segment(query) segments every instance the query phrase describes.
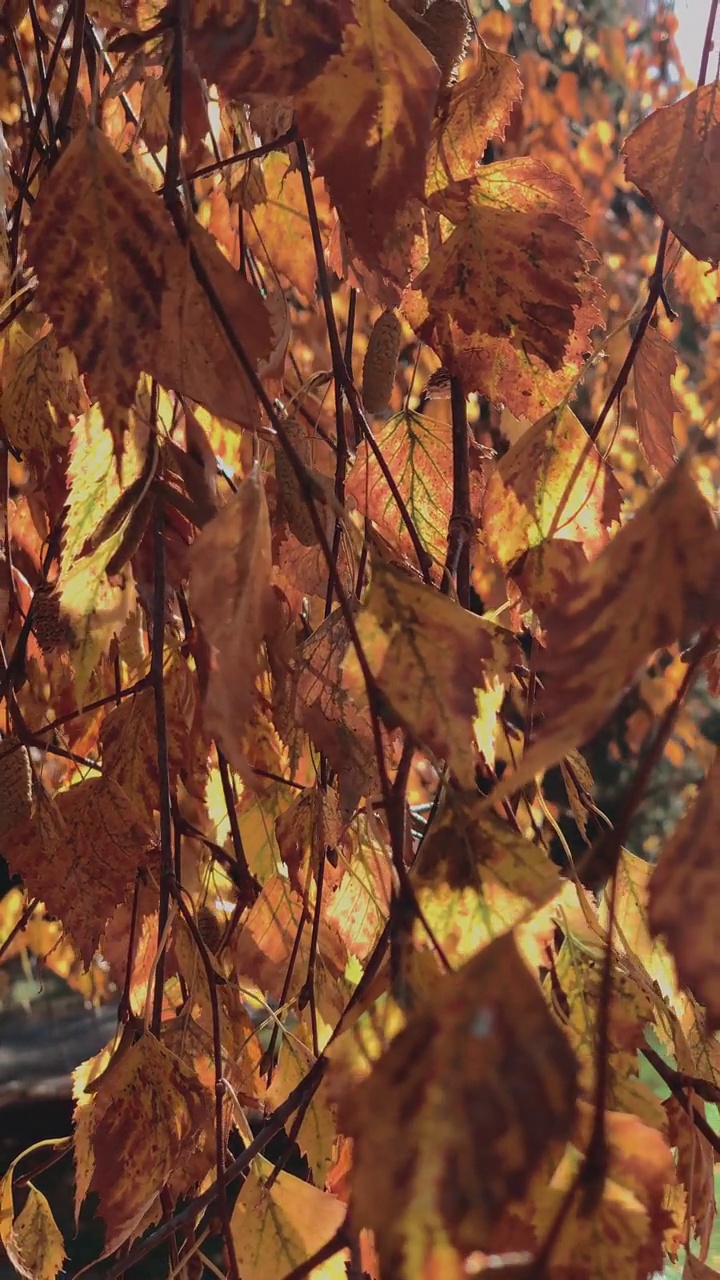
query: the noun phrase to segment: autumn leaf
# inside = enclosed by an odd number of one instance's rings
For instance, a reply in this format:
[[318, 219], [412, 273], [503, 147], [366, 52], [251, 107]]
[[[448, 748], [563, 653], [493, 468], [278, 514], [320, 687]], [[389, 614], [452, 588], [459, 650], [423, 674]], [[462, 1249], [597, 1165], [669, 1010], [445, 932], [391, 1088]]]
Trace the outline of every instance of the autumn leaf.
[[99, 397], [106, 426], [111, 430], [116, 454], [122, 453], [125, 411], [133, 404], [138, 376], [144, 365], [147, 344], [155, 342], [162, 322], [162, 301], [166, 283], [164, 252], [173, 228], [160, 200], [96, 127], [90, 125], [76, 134], [40, 190], [27, 236], [28, 259], [38, 276], [38, 299], [52, 321], [60, 342], [74, 351], [80, 370], [88, 375], [93, 393]]
[[433, 203], [448, 221], [449, 231], [422, 271], [415, 277], [402, 307], [419, 336], [433, 347], [445, 364], [452, 366], [455, 330], [460, 333], [459, 345], [471, 345], [480, 334], [497, 344], [504, 340], [555, 370], [561, 368], [582, 299], [579, 285], [593, 253], [579, 228], [586, 215], [575, 192], [564, 180], [533, 159], [521, 158], [494, 163], [437, 195]]
[[62, 1269], [65, 1258], [64, 1242], [45, 1195], [30, 1182], [25, 1183], [24, 1191], [25, 1201], [19, 1212], [15, 1211], [13, 1188], [17, 1164], [22, 1157], [13, 1160], [0, 1182], [0, 1238], [8, 1258], [17, 1273], [28, 1280], [54, 1280]]
[[91, 776], [61, 792], [52, 800], [43, 795], [37, 797], [35, 816], [15, 831], [12, 848], [8, 850], [14, 872], [21, 875], [31, 892], [41, 896], [48, 909], [61, 918], [72, 934], [86, 965], [90, 964], [104, 926], [118, 903], [124, 899], [131, 886], [138, 867], [152, 861], [149, 850], [155, 838], [152, 830], [138, 818], [137, 811], [121, 788], [109, 778]]
[[[341, 1126], [354, 1140], [351, 1210], [353, 1225], [374, 1230], [383, 1275], [421, 1276], [431, 1245], [444, 1240], [461, 1256], [487, 1246], [497, 1216], [511, 1199], [521, 1196], [550, 1143], [567, 1138], [573, 1122], [575, 1099], [575, 1063], [565, 1038], [550, 1016], [534, 977], [520, 959], [511, 933], [490, 944], [457, 972], [446, 975], [414, 1012], [367, 1077], [345, 1093], [341, 1101]], [[342, 1040], [332, 1053], [342, 1053]]]
[[190, 599], [204, 639], [210, 649], [210, 672], [204, 696], [204, 716], [207, 732], [217, 736], [230, 761], [237, 767], [243, 768], [242, 733], [250, 712], [254, 683], [258, 668], [259, 648], [265, 626], [271, 566], [270, 532], [267, 503], [259, 469], [254, 466], [234, 495], [196, 539], [191, 552]]
[[[263, 161], [263, 176], [265, 184], [265, 198], [252, 208], [248, 231], [249, 240], [283, 277], [308, 301], [312, 301], [317, 275], [317, 266], [311, 237], [309, 220], [301, 173], [293, 168], [288, 158], [280, 153], [270, 153]], [[315, 201], [321, 220], [321, 227], [325, 228], [329, 221], [329, 207], [322, 183], [317, 178], [313, 183]]]
[[198, 1141], [203, 1120], [213, 1106], [212, 1097], [199, 1084], [193, 1073], [148, 1032], [136, 1043], [114, 1057], [93, 1093], [79, 1092], [75, 1111], [76, 1217], [86, 1196], [93, 1191], [98, 1197], [98, 1212], [106, 1227], [102, 1258], [152, 1223], [160, 1214], [159, 1194], [178, 1165], [192, 1153]]
[[[375, 435], [376, 444], [395, 483], [423, 546], [436, 561], [442, 562], [446, 553], [449, 520], [452, 509], [452, 452], [450, 424], [407, 410], [390, 419]], [[405, 522], [373, 450], [364, 442], [348, 479], [347, 491], [354, 497], [361, 511], [374, 521], [379, 531], [410, 557], [414, 551]]]
[[599, 729], [642, 665], [658, 647], [689, 638], [700, 628], [720, 619], [716, 587], [720, 565], [720, 541], [708, 506], [694, 482], [686, 464], [678, 464], [630, 523], [624, 526], [604, 551], [575, 576], [573, 596], [562, 602], [546, 620], [547, 646], [540, 663], [544, 685], [542, 730], [514, 773], [503, 778], [494, 796], [507, 795], [591, 737]]
[[551, 604], [561, 602], [582, 566], [593, 559], [609, 541], [608, 528], [620, 518], [620, 489], [612, 473], [572, 411], [567, 408], [547, 415], [533, 426], [502, 457], [488, 480], [483, 503], [483, 529], [488, 549], [517, 583], [536, 612], [544, 612]]
[[720, 257], [720, 244], [711, 176], [720, 159], [720, 90], [714, 81], [695, 90], [677, 102], [661, 111], [653, 111], [626, 140], [624, 150], [626, 175], [646, 196], [677, 238], [696, 258], [717, 264]]
[[342, 29], [351, 12], [349, 3], [332, 0], [296, 0], [266, 8], [257, 0], [234, 0], [220, 5], [214, 0], [197, 0], [192, 9], [188, 45], [208, 82], [217, 83], [228, 97], [243, 100], [245, 95], [281, 98], [296, 92], [322, 72], [329, 58], [339, 49]]
[[[264, 1280], [270, 1275], [281, 1277], [303, 1263], [338, 1232], [345, 1218], [345, 1207], [340, 1200], [288, 1173], [281, 1172], [268, 1183], [272, 1167], [262, 1159], [245, 1181], [232, 1215], [231, 1228], [238, 1264], [244, 1280]], [[346, 1272], [345, 1251], [341, 1249], [330, 1262], [307, 1273], [321, 1280], [344, 1280]]]
[[[419, 741], [448, 762], [462, 784], [471, 787], [474, 783], [474, 722], [483, 715], [483, 697], [502, 696], [517, 658], [516, 643], [510, 632], [468, 613], [457, 604], [376, 558], [373, 562], [371, 587], [357, 621], [357, 634], [381, 697], [383, 719], [390, 729], [402, 725]], [[355, 699], [363, 697], [364, 682], [356, 654], [350, 647], [343, 666], [344, 682]]]
[[669, 344], [656, 329], [649, 327], [645, 332], [633, 365], [633, 373], [638, 423], [638, 438], [643, 453], [655, 471], [664, 478], [678, 459], [673, 430], [673, 420], [676, 409], [672, 380], [677, 364], [676, 356]]
[[[295, 1135], [300, 1151], [306, 1156], [315, 1187], [323, 1188], [332, 1163], [333, 1148], [337, 1131], [336, 1120], [329, 1096], [327, 1082], [323, 1081], [304, 1112], [300, 1126]], [[314, 1055], [297, 1035], [286, 1032], [282, 1038], [277, 1062], [267, 1096], [268, 1103], [274, 1109], [281, 1105], [291, 1091], [306, 1077], [314, 1062]], [[285, 1127], [289, 1130], [293, 1128], [292, 1121]]]
[[692, 804], [664, 846], [650, 881], [648, 911], [652, 932], [666, 937], [668, 947], [677, 965], [679, 977], [706, 1007], [710, 1030], [720, 1028], [720, 963], [715, 945], [714, 911], [717, 898], [718, 867], [715, 849], [714, 833], [720, 802], [720, 764], [717, 759], [700, 788]]
[[371, 267], [394, 230], [396, 218], [414, 198], [422, 197], [426, 154], [439, 81], [439, 68], [429, 52], [385, 0], [354, 0], [355, 20], [344, 27], [342, 51], [331, 59], [322, 73], [295, 99], [299, 126], [312, 148], [317, 172], [326, 180], [332, 203], [337, 209], [355, 250]]
[[464, 65], [464, 74], [453, 88], [447, 105], [434, 121], [427, 161], [426, 194], [428, 198], [456, 182], [473, 177], [491, 138], [504, 136], [513, 105], [520, 96], [521, 86], [517, 63], [506, 54], [494, 51], [481, 40], [476, 43]]
[[59, 347], [55, 333], [51, 332], [29, 344], [23, 334], [19, 341], [25, 349], [19, 356], [13, 373], [3, 387], [0, 396], [0, 417], [10, 443], [23, 453], [36, 453], [47, 466], [54, 454], [68, 445], [71, 435], [71, 417], [81, 415], [88, 407], [87, 399], [78, 376], [74, 358], [70, 352]]

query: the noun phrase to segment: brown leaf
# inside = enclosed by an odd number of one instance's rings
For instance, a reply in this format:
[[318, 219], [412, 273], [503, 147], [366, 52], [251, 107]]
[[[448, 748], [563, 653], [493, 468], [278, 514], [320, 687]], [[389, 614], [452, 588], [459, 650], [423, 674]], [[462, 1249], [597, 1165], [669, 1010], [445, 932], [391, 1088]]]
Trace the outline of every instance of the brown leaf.
[[720, 817], [720, 758], [716, 757], [713, 767], [698, 791], [692, 804], [663, 848], [651, 878], [649, 889], [648, 917], [653, 933], [664, 936], [677, 965], [679, 978], [706, 1007], [710, 1030], [720, 1028], [720, 956], [717, 945], [717, 911], [720, 894], [720, 863], [718, 859], [716, 834]]
[[684, 464], [678, 464], [641, 510], [591, 563], [584, 566], [574, 579], [573, 594], [546, 619], [547, 646], [540, 665], [545, 690], [540, 705], [545, 717], [540, 734], [514, 773], [505, 775], [493, 796], [508, 795], [588, 739], [600, 728], [642, 665], [657, 648], [690, 638], [698, 629], [720, 620], [720, 539], [709, 508]]
[[643, 453], [656, 472], [664, 479], [677, 460], [673, 423], [676, 406], [672, 386], [672, 380], [677, 364], [676, 356], [669, 344], [656, 329], [650, 327], [646, 331], [637, 353], [633, 369], [639, 440]]
[[396, 219], [413, 198], [422, 197], [426, 155], [440, 72], [432, 56], [385, 0], [355, 0], [355, 20], [344, 28], [342, 52], [333, 57], [318, 78], [298, 95], [296, 105], [299, 125], [312, 147], [317, 172], [327, 180], [329, 193], [356, 251], [373, 266], [381, 249], [394, 232]]
[[204, 717], [208, 733], [217, 737], [232, 765], [243, 768], [244, 757], [242, 736], [250, 711], [261, 642], [266, 622], [270, 586], [271, 556], [269, 516], [261, 474], [255, 465], [231, 499], [197, 537], [190, 554], [190, 600], [202, 634], [210, 649], [211, 667], [204, 699]]
[[106, 922], [130, 889], [138, 866], [148, 864], [154, 833], [138, 816], [136, 809], [120, 786], [109, 778], [90, 777], [60, 793], [53, 801], [44, 795], [37, 798], [35, 815], [21, 829], [17, 829], [10, 854], [13, 871], [21, 875], [29, 891], [37, 895], [51, 912], [60, 918], [73, 935], [85, 963], [89, 966]]
[[165, 251], [172, 234], [172, 226], [161, 201], [97, 128], [90, 125], [77, 133], [40, 190], [26, 238], [28, 261], [38, 274], [38, 302], [52, 320], [61, 343], [71, 348], [100, 400], [107, 426], [113, 430], [116, 452], [120, 452], [123, 428], [121, 410], [131, 407], [139, 374], [160, 332], [166, 276]]
[[[188, 248], [174, 235], [167, 244], [164, 255], [166, 287], [162, 300], [161, 328], [156, 340], [144, 355], [143, 367], [163, 385], [197, 401], [212, 413], [249, 427], [257, 424], [259, 411], [256, 396], [193, 269]], [[196, 222], [191, 224], [191, 241], [238, 341], [255, 368], [271, 357], [273, 341], [269, 312], [258, 290], [240, 273], [235, 271], [210, 234]]]
[[[374, 1230], [383, 1275], [421, 1276], [433, 1242], [443, 1238], [461, 1255], [487, 1247], [496, 1219], [510, 1200], [523, 1196], [532, 1174], [551, 1142], [569, 1137], [575, 1109], [576, 1073], [574, 1058], [562, 1032], [550, 1016], [534, 977], [521, 960], [511, 933], [491, 943], [462, 968], [441, 978], [363, 1081], [347, 1090], [341, 1101], [340, 1125], [354, 1140], [351, 1210], [353, 1225]], [[343, 1055], [343, 1036], [333, 1055]]]
[[159, 1196], [172, 1174], [197, 1147], [205, 1117], [214, 1110], [212, 1096], [201, 1087], [195, 1075], [148, 1032], [138, 1042], [114, 1057], [93, 1094], [80, 1093], [75, 1111], [76, 1215], [89, 1192], [97, 1193], [98, 1211], [105, 1224], [104, 1258], [125, 1241], [134, 1239], [143, 1227], [158, 1219], [161, 1212]]
[[678, 239], [696, 258], [717, 264], [720, 257], [720, 231], [718, 227], [715, 194], [715, 181], [720, 161], [720, 86], [714, 81], [695, 90], [671, 106], [653, 111], [627, 139], [624, 146], [626, 177], [641, 190]]

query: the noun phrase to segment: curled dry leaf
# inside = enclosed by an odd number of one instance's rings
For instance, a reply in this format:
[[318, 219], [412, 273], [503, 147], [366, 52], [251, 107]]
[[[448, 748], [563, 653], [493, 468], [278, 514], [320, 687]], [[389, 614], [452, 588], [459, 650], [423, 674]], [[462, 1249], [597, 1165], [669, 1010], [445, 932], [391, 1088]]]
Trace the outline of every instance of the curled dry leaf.
[[259, 659], [259, 650], [266, 624], [270, 590], [271, 556], [269, 515], [261, 473], [255, 465], [229, 501], [197, 537], [190, 554], [190, 599], [201, 633], [210, 651], [210, 671], [204, 695], [204, 716], [207, 732], [216, 737], [232, 764], [241, 770], [244, 766], [243, 733], [250, 712]]

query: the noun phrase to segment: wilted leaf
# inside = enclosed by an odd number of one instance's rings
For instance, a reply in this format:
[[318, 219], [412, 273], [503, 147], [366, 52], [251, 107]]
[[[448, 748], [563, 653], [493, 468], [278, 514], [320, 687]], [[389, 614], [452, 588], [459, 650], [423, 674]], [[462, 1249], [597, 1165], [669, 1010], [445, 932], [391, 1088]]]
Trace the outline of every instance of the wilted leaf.
[[317, 172], [325, 178], [331, 198], [356, 251], [372, 266], [395, 227], [396, 219], [413, 198], [422, 197], [426, 153], [440, 76], [436, 61], [385, 0], [355, 0], [356, 21], [344, 27], [342, 52], [331, 59], [320, 76], [298, 95], [296, 104], [299, 126], [312, 146]]
[[645, 457], [659, 475], [665, 477], [677, 460], [673, 423], [676, 406], [672, 385], [672, 380], [677, 364], [676, 356], [669, 344], [656, 329], [648, 327], [637, 353], [633, 367], [633, 373], [638, 422], [638, 438]]
[[71, 348], [101, 403], [106, 426], [112, 430], [116, 454], [122, 452], [123, 412], [133, 404], [138, 376], [144, 365], [148, 345], [153, 346], [160, 329], [166, 268], [163, 254], [173, 229], [161, 201], [97, 128], [90, 125], [77, 133], [42, 186], [27, 235], [28, 260], [38, 275], [38, 301], [52, 320], [61, 343]]
[[16, 1158], [0, 1181], [0, 1237], [8, 1258], [17, 1273], [28, 1280], [54, 1280], [62, 1268], [65, 1258], [64, 1241], [54, 1219], [46, 1197], [29, 1181], [21, 1194], [26, 1197], [22, 1209], [16, 1214], [13, 1193], [13, 1181], [18, 1161]]
[[427, 265], [414, 279], [403, 307], [414, 328], [437, 352], [445, 364], [451, 365], [454, 343], [451, 335], [453, 324], [471, 344], [479, 334], [498, 343], [504, 339], [554, 370], [561, 368], [582, 299], [579, 285], [593, 252], [578, 228], [586, 215], [575, 192], [566, 181], [532, 158], [519, 158], [493, 164], [478, 171], [475, 176], [439, 194], [434, 202], [452, 227], [442, 245], [433, 251]]
[[[452, 507], [452, 457], [451, 426], [447, 423], [408, 410], [391, 418], [376, 434], [376, 441], [424, 547], [436, 561], [443, 562], [447, 547], [448, 525]], [[347, 490], [355, 499], [361, 511], [375, 522], [380, 532], [405, 554], [412, 557], [414, 550], [405, 523], [373, 451], [364, 442], [348, 478]]]
[[547, 647], [539, 664], [545, 689], [541, 703], [544, 719], [541, 733], [514, 773], [505, 776], [493, 795], [508, 795], [592, 736], [600, 728], [642, 665], [658, 647], [689, 638], [701, 627], [720, 620], [720, 602], [717, 589], [720, 572], [720, 540], [709, 508], [685, 465], [678, 465], [628, 524], [624, 526], [605, 550], [575, 576], [573, 593], [546, 619]]
[[210, 675], [204, 697], [204, 714], [207, 731], [218, 738], [232, 765], [243, 768], [242, 735], [250, 710], [255, 679], [258, 668], [259, 648], [265, 627], [271, 568], [270, 528], [266, 498], [259, 468], [253, 467], [230, 500], [197, 537], [191, 552], [190, 599], [203, 636], [210, 650]]
[[595, 557], [608, 541], [608, 527], [620, 517], [620, 492], [618, 482], [572, 411], [567, 409], [548, 414], [526, 432], [499, 461], [488, 482], [483, 503], [483, 528], [488, 549], [518, 584], [532, 607], [539, 612], [564, 599], [580, 568]]
[[665, 937], [670, 951], [677, 965], [679, 977], [706, 1007], [709, 1029], [720, 1028], [720, 957], [717, 946], [716, 915], [720, 894], [720, 866], [717, 855], [716, 831], [720, 817], [720, 761], [718, 757], [688, 810], [663, 848], [650, 881], [648, 912], [652, 931]]
[[421, 1276], [432, 1243], [445, 1239], [461, 1255], [486, 1247], [497, 1216], [511, 1199], [521, 1196], [549, 1144], [568, 1137], [575, 1109], [575, 1063], [567, 1042], [549, 1014], [535, 979], [519, 957], [512, 934], [492, 943], [459, 970], [442, 978], [433, 989], [432, 1001], [423, 1001], [363, 1082], [348, 1090], [341, 1103], [341, 1127], [354, 1138], [351, 1210], [354, 1226], [373, 1229], [384, 1275]]
[[89, 1192], [97, 1193], [98, 1211], [105, 1225], [104, 1257], [160, 1216], [160, 1194], [171, 1175], [196, 1148], [205, 1118], [213, 1109], [212, 1096], [201, 1087], [195, 1075], [148, 1032], [135, 1044], [116, 1055], [92, 1095], [80, 1092], [75, 1111], [76, 1215]]
[[[357, 621], [358, 636], [383, 701], [383, 720], [391, 728], [401, 725], [442, 759], [447, 759], [462, 785], [474, 786], [475, 756], [473, 730], [475, 719], [482, 714], [482, 696], [503, 692], [518, 657], [517, 643], [511, 633], [466, 611], [446, 597], [374, 557], [371, 586]], [[366, 689], [354, 649], [350, 647], [344, 663], [344, 680], [355, 698], [362, 698]]]
[[714, 81], [695, 90], [671, 106], [652, 112], [627, 139], [624, 146], [626, 177], [642, 191], [681, 243], [697, 258], [715, 263], [720, 259], [720, 233], [718, 229], [714, 179], [720, 163], [720, 86]]
[[[239, 1268], [244, 1280], [268, 1280], [269, 1276], [281, 1278], [305, 1261], [336, 1234], [345, 1219], [346, 1209], [340, 1200], [285, 1172], [280, 1172], [268, 1188], [267, 1181], [273, 1167], [261, 1160], [257, 1171], [253, 1170], [245, 1181], [232, 1215], [231, 1228]], [[345, 1250], [341, 1250], [321, 1268], [311, 1270], [307, 1275], [322, 1280], [346, 1280]]]
[[154, 834], [139, 818], [135, 808], [118, 784], [106, 777], [90, 777], [60, 793], [53, 801], [44, 796], [37, 798], [35, 816], [15, 831], [12, 848], [8, 850], [14, 872], [21, 875], [29, 891], [42, 898], [48, 910], [57, 915], [72, 933], [86, 965], [90, 964], [104, 926], [116, 907], [125, 897], [133, 881], [138, 866], [148, 863]]

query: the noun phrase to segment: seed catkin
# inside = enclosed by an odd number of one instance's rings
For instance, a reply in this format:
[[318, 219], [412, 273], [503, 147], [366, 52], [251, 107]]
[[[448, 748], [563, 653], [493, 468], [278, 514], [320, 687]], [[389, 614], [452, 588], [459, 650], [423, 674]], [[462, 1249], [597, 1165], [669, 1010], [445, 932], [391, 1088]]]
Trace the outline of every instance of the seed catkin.
[[197, 924], [199, 934], [210, 952], [214, 954], [218, 951], [223, 934], [223, 928], [220, 921], [210, 907], [203, 906], [198, 909]]
[[75, 639], [71, 626], [62, 614], [58, 595], [49, 584], [43, 583], [36, 589], [33, 600], [32, 629], [41, 650], [46, 654], [58, 649], [72, 647]]
[[9, 737], [0, 741], [0, 835], [3, 835], [16, 825], [30, 817], [32, 809], [32, 773], [28, 751], [16, 738]]
[[362, 389], [362, 397], [365, 408], [370, 414], [381, 414], [387, 407], [391, 398], [400, 347], [402, 328], [400, 320], [393, 311], [385, 311], [376, 321], [369, 338], [363, 366]]
[[[275, 454], [275, 472], [283, 515], [291, 532], [303, 546], [310, 547], [316, 545], [317, 537], [300, 484], [290, 461], [282, 446], [278, 444]], [[288, 420], [283, 424], [286, 435], [307, 468], [311, 471], [311, 443], [302, 427], [294, 420]]]
[[432, 0], [422, 17], [422, 30], [418, 27], [417, 32], [426, 47], [436, 60], [440, 69], [442, 87], [446, 88], [452, 83], [456, 69], [466, 49], [471, 29], [465, 5], [461, 0]]

